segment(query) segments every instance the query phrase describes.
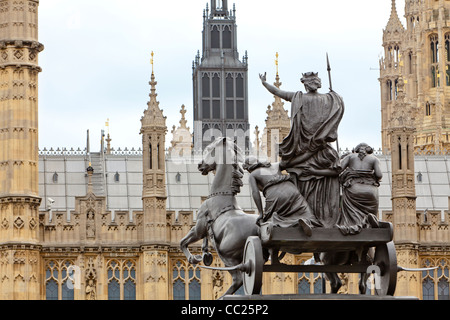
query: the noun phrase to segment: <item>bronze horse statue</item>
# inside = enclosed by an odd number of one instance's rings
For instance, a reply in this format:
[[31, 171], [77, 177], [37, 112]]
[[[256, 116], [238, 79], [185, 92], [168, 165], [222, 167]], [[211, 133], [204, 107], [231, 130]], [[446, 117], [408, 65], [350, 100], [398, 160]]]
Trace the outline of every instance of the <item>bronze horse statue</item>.
[[[211, 189], [211, 193], [208, 198], [199, 209], [196, 224], [181, 241], [180, 246], [189, 263], [198, 264], [203, 260], [206, 266], [211, 265], [212, 257], [208, 250], [208, 240], [210, 240], [219, 257], [228, 268], [234, 267], [242, 263], [245, 244], [248, 237], [253, 236], [258, 236], [257, 215], [244, 213], [237, 203], [236, 196], [243, 185], [242, 180], [244, 172], [240, 164], [244, 161], [241, 151], [235, 142], [228, 138], [221, 137], [217, 139], [204, 150], [203, 160], [198, 166], [199, 171], [205, 176], [214, 171], [215, 175]], [[232, 277], [233, 283], [224, 295], [232, 295], [242, 286], [243, 282], [241, 271], [237, 270], [228, 270]], [[188, 246], [203, 239], [202, 255], [194, 255], [189, 251]]]

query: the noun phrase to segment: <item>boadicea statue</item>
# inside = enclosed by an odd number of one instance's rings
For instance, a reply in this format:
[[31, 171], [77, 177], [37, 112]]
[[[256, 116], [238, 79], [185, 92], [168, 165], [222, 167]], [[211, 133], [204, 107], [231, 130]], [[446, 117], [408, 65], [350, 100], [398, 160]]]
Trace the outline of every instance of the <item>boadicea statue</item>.
[[[343, 99], [332, 88], [330, 66], [328, 61], [328, 70], [330, 78], [330, 91], [326, 95], [318, 92], [322, 85], [318, 73], [310, 72], [303, 74], [301, 81], [305, 85], [306, 93], [284, 91], [267, 83], [265, 74], [260, 76], [263, 85], [271, 93], [292, 103], [290, 133], [279, 145], [280, 163], [271, 163], [252, 157], [244, 159], [237, 145], [228, 138], [219, 138], [206, 148], [203, 160], [198, 169], [205, 175], [214, 170], [215, 174], [210, 195], [200, 208], [196, 225], [181, 242], [181, 248], [191, 264], [205, 263], [201, 267], [231, 272], [233, 283], [224, 296], [234, 294], [242, 284], [247, 295], [261, 294], [263, 272], [323, 272], [330, 283], [331, 293], [337, 293], [342, 285], [337, 273], [360, 273], [359, 293], [365, 294], [368, 275], [375, 273], [377, 295], [394, 295], [398, 271], [420, 271], [425, 269], [406, 269], [398, 266], [393, 236], [392, 224], [378, 220], [378, 189], [382, 175], [378, 159], [373, 154], [373, 149], [365, 143], [358, 144], [352, 153], [341, 157], [331, 143], [338, 143], [338, 129], [345, 110]], [[244, 169], [249, 172], [249, 186], [259, 214], [246, 214], [239, 207], [235, 199], [242, 185]], [[280, 262], [285, 253], [295, 254], [314, 253], [315, 265], [287, 265]], [[209, 239], [226, 268], [212, 268], [212, 255], [208, 251]], [[202, 255], [192, 255], [187, 246], [203, 239]], [[265, 199], [265, 206], [263, 209], [261, 192]]]

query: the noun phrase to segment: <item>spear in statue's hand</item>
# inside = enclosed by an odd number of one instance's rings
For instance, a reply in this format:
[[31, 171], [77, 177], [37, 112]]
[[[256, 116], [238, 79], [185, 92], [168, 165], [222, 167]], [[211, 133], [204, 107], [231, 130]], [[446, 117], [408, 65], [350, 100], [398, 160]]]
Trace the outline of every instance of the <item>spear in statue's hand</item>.
[[328, 52], [327, 55], [327, 69], [329, 78], [330, 90], [331, 91], [333, 91], [332, 85], [331, 70], [331, 66], [329, 61]]
[[[329, 79], [330, 88], [330, 92], [333, 92], [332, 84], [331, 71], [331, 66], [329, 61], [328, 52], [327, 55], [327, 68]], [[337, 151], [340, 157], [340, 154], [339, 141], [337, 137], [336, 141], [336, 145]]]

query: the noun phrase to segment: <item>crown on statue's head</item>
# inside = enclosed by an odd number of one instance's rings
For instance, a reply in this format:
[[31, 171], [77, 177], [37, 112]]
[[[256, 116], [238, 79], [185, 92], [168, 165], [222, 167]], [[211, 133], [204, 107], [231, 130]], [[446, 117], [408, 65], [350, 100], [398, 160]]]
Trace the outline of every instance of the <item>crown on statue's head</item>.
[[318, 77], [318, 73], [310, 72], [306, 72], [308, 73], [304, 73], [302, 74], [303, 78]]
[[303, 77], [301, 78], [301, 82], [304, 83], [307, 81], [309, 81], [313, 79], [318, 79], [320, 80], [319, 76], [318, 78], [318, 73], [310, 72], [306, 72], [308, 73], [303, 73], [302, 75]]

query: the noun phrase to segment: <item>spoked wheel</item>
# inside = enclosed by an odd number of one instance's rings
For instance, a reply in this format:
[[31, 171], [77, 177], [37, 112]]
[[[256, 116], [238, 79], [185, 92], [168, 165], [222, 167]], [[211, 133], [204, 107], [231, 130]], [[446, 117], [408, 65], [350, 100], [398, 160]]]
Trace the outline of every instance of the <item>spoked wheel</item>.
[[249, 237], [247, 240], [244, 251], [243, 259], [244, 271], [242, 271], [244, 292], [248, 295], [260, 294], [262, 286], [263, 268], [264, 263], [263, 252], [260, 237]]
[[374, 269], [375, 273], [375, 287], [376, 294], [380, 296], [387, 295], [393, 296], [395, 292], [397, 281], [397, 275], [398, 269], [396, 251], [394, 243], [392, 241], [385, 244], [380, 245], [376, 247], [374, 261], [374, 265], [379, 267], [379, 271]]

